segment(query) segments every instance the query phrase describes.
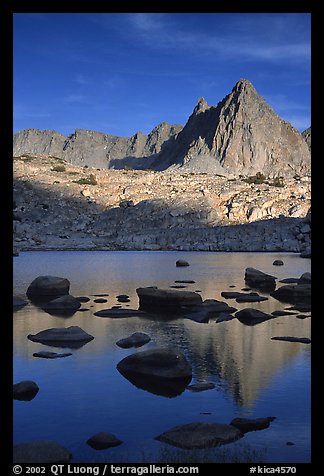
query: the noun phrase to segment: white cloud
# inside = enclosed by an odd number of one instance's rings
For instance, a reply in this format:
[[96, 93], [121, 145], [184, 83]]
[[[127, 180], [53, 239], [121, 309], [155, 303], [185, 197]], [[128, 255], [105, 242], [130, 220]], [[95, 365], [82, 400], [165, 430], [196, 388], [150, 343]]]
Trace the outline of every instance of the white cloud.
[[46, 118], [51, 116], [51, 114], [47, 111], [38, 110], [34, 110], [25, 106], [21, 105], [16, 105], [15, 104], [13, 113], [14, 119], [15, 120], [33, 119], [42, 118]]
[[80, 73], [78, 74], [74, 77], [73, 81], [82, 86], [83, 85], [89, 84], [88, 83], [88, 81], [83, 74]]
[[258, 16], [245, 17], [241, 15], [233, 15], [230, 20], [227, 29], [222, 28], [221, 17], [219, 21], [220, 29], [215, 33], [202, 32], [194, 29], [186, 30], [177, 22], [177, 15], [172, 15], [156, 13], [134, 13], [128, 15], [130, 27], [136, 35], [135, 40], [145, 42], [149, 47], [157, 49], [164, 48], [189, 51], [194, 54], [203, 55], [217, 54], [219, 58], [224, 59], [258, 60], [275, 62], [282, 61], [302, 61], [310, 59], [310, 42], [300, 40], [300, 36], [291, 33], [293, 29], [289, 27], [290, 17], [284, 18], [275, 17], [271, 14]]
[[86, 101], [86, 97], [84, 95], [80, 95], [72, 94], [63, 98], [63, 101], [67, 103], [83, 103]]

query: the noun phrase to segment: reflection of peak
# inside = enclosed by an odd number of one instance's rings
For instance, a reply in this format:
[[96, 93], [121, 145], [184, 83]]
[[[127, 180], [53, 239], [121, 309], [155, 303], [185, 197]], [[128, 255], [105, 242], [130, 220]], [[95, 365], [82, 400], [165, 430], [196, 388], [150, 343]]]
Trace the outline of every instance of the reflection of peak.
[[203, 97], [200, 97], [198, 100], [197, 104], [194, 109], [193, 113], [196, 114], [203, 112], [207, 109], [209, 108], [209, 107], [206, 101]]

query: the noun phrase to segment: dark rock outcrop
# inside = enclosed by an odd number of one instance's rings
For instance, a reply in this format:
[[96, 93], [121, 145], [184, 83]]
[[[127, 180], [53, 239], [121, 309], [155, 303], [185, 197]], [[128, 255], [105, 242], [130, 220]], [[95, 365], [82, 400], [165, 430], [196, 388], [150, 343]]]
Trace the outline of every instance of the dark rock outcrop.
[[308, 128], [302, 132], [302, 136], [306, 142], [308, 146], [310, 151], [311, 151], [311, 127]]

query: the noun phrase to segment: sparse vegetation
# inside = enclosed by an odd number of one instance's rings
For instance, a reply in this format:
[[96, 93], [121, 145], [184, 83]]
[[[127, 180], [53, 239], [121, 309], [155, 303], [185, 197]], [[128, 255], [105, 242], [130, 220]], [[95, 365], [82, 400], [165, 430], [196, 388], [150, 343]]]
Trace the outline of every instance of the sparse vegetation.
[[77, 180], [74, 180], [73, 183], [76, 183], [82, 185], [97, 185], [97, 181], [95, 176], [94, 174], [90, 174], [89, 177], [85, 178], [81, 178]]
[[13, 160], [19, 160], [24, 162], [28, 162], [32, 161], [34, 157], [28, 155], [25, 155], [21, 156], [13, 157]]
[[66, 167], [65, 166], [60, 164], [61, 165], [57, 165], [53, 166], [51, 170], [55, 172], [64, 172], [66, 171]]
[[283, 182], [283, 177], [275, 177], [272, 183], [269, 183], [269, 185], [277, 187], [284, 187], [285, 185], [284, 180]]
[[251, 184], [261, 184], [265, 182], [266, 181], [266, 177], [260, 172], [257, 172], [256, 175], [247, 177], [248, 178], [243, 179], [244, 182]]

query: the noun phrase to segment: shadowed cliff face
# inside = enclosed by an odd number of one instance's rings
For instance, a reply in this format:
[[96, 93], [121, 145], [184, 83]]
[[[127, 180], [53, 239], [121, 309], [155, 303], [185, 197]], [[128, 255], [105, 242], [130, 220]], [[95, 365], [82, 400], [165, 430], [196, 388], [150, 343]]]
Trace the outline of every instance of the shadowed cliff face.
[[14, 137], [14, 156], [29, 153], [45, 153], [64, 159], [71, 164], [116, 169], [127, 167], [136, 169], [171, 170], [177, 168], [189, 172], [200, 172], [214, 173], [226, 176], [251, 175], [259, 172], [271, 177], [290, 177], [310, 174], [310, 165], [309, 134], [303, 136], [288, 123], [281, 119], [257, 93], [252, 84], [248, 80], [242, 79], [236, 83], [231, 93], [216, 105], [209, 107], [204, 99], [200, 98], [185, 126], [173, 125], [164, 122], [155, 127], [148, 136], [138, 131], [133, 137], [120, 137], [93, 131], [78, 129], [68, 137], [53, 131], [41, 131], [30, 129], [18, 132]]

